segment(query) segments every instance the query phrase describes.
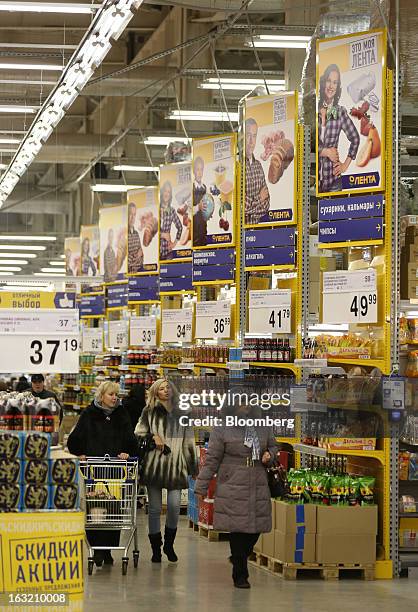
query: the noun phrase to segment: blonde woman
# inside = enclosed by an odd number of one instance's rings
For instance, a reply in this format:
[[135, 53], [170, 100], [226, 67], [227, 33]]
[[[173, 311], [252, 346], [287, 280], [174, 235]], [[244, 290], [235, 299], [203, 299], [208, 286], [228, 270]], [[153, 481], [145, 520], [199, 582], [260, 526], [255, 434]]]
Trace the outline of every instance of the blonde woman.
[[180, 425], [179, 418], [183, 413], [178, 408], [178, 393], [174, 386], [165, 379], [158, 379], [149, 390], [148, 402], [135, 429], [135, 435], [139, 438], [151, 435], [156, 447], [146, 454], [141, 472], [141, 482], [147, 486], [149, 503], [149, 538], [153, 553], [151, 561], [160, 564], [162, 540], [160, 519], [162, 506], [162, 490], [167, 489], [167, 512], [163, 550], [169, 561], [175, 563], [178, 559], [173, 547], [177, 531], [178, 519], [180, 511], [181, 490], [188, 487], [188, 476], [197, 474], [197, 457], [193, 430]]
[[[133, 433], [129, 415], [126, 409], [120, 404], [118, 396], [119, 392], [119, 385], [113, 382], [107, 381], [100, 384], [97, 390], [93, 402], [81, 414], [76, 426], [69, 436], [67, 444], [70, 452], [84, 460], [88, 457], [101, 457], [106, 454], [124, 459], [137, 454], [137, 443]], [[113, 531], [87, 530], [86, 535], [91, 547], [101, 547], [108, 546], [110, 550], [94, 550], [94, 561], [99, 568], [103, 562], [112, 566], [113, 562], [110, 549], [119, 546], [120, 531]]]

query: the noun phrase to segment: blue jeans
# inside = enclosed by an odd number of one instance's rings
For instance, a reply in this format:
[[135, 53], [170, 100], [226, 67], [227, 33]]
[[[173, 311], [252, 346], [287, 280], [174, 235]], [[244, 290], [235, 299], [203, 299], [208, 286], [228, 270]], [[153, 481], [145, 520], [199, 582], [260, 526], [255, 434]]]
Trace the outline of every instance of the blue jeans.
[[[162, 507], [162, 491], [161, 487], [147, 486], [149, 507], [148, 513], [149, 533], [153, 534], [161, 532], [161, 523], [160, 518]], [[167, 490], [167, 504], [166, 527], [172, 529], [176, 529], [177, 527], [180, 510], [181, 494], [181, 490]]]

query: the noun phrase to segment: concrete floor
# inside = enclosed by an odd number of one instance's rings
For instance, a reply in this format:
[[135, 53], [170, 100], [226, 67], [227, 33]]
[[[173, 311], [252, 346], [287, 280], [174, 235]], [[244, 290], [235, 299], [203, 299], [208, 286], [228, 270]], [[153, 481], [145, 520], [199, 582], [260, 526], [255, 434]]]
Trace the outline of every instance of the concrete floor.
[[409, 611], [418, 610], [418, 582], [411, 579], [367, 582], [357, 579], [346, 579], [336, 582], [308, 579], [285, 581], [262, 570], [250, 567], [251, 590], [243, 591], [234, 588], [231, 581], [231, 568], [227, 560], [229, 546], [227, 542], [210, 542], [188, 529], [186, 518], [182, 516], [176, 543], [176, 551], [180, 560], [177, 565], [170, 565], [165, 559], [161, 566], [150, 563], [150, 551], [145, 529], [146, 517], [141, 513], [139, 518], [141, 558], [136, 571], [130, 561], [127, 577], [122, 576], [118, 552], [114, 555], [116, 565], [95, 570], [92, 576], [86, 576], [84, 612], [129, 612], [133, 611], [196, 612], [232, 611], [249, 612], [278, 609], [301, 612], [350, 612], [362, 610], [369, 612]]

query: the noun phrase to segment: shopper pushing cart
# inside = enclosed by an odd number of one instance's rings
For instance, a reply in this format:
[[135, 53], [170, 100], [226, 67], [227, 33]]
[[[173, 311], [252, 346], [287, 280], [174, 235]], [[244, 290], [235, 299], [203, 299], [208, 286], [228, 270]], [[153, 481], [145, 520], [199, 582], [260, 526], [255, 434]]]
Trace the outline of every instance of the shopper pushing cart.
[[[95, 398], [89, 407], [83, 411], [75, 428], [68, 438], [68, 448], [70, 452], [78, 456], [82, 462], [93, 463], [98, 459], [107, 456], [118, 459], [122, 461], [116, 471], [112, 471], [109, 462], [100, 469], [100, 463], [94, 467], [88, 472], [82, 467], [85, 477], [90, 479], [86, 484], [86, 494], [92, 493], [91, 481], [96, 481], [95, 490], [103, 491], [103, 497], [110, 501], [113, 495], [119, 503], [119, 508], [115, 506], [117, 517], [112, 511], [109, 516], [109, 522], [103, 522], [105, 528], [88, 528], [93, 526], [92, 515], [91, 511], [87, 516], [86, 531], [87, 539], [94, 553], [93, 561], [99, 568], [103, 563], [113, 565], [111, 549], [119, 548], [121, 520], [118, 520], [120, 513], [124, 512], [126, 517], [126, 509], [122, 509], [129, 493], [121, 481], [116, 487], [116, 481], [129, 480], [130, 473], [121, 469], [123, 463], [127, 471], [133, 467], [128, 460], [130, 456], [136, 456], [137, 442], [133, 433], [128, 413], [120, 403], [118, 397], [119, 385], [112, 382], [103, 382], [96, 391]], [[93, 513], [93, 520], [96, 519], [95, 526], [100, 525], [98, 511]], [[136, 499], [134, 498], [133, 504], [136, 520]], [[111, 487], [108, 483], [106, 489], [106, 481], [111, 481]], [[98, 485], [98, 480], [102, 480], [102, 484]], [[86, 458], [97, 458], [90, 461]]]

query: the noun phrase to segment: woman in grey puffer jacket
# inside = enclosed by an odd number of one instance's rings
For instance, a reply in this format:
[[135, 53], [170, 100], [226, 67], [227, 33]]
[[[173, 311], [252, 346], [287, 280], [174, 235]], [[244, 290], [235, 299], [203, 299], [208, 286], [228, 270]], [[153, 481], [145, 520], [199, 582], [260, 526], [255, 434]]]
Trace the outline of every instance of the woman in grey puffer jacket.
[[[214, 428], [210, 436], [206, 462], [199, 474], [195, 486], [195, 495], [205, 496], [211, 479], [217, 473], [217, 481], [214, 505], [214, 529], [230, 532], [231, 561], [233, 565], [233, 581], [236, 588], [249, 588], [247, 561], [261, 532], [270, 532], [272, 527], [271, 508], [271, 500], [265, 467], [274, 459], [277, 453], [277, 445], [271, 428], [265, 427], [237, 426], [226, 426]], [[255, 411], [241, 406], [235, 413], [240, 418], [254, 418]]]

